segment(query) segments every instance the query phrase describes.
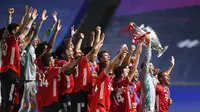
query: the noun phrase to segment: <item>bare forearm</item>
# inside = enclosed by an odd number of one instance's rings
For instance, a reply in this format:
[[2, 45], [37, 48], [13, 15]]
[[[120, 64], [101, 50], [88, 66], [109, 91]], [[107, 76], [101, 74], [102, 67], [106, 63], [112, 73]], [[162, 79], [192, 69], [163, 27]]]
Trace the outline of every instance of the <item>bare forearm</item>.
[[94, 42], [95, 41], [90, 41], [90, 46], [92, 47]]
[[98, 32], [96, 36], [96, 38], [94, 42], [94, 44], [97, 44], [100, 40], [100, 33]]
[[52, 25], [48, 27], [47, 31], [45, 32], [44, 33], [41, 38], [42, 43], [43, 42], [46, 41], [48, 36], [50, 36], [50, 35], [53, 31], [54, 27], [55, 29], [56, 22], [52, 22], [54, 23]]
[[48, 44], [48, 48], [47, 52], [50, 52], [51, 51], [53, 47], [57, 36], [59, 31], [55, 31], [53, 35]]
[[110, 71], [116, 64], [119, 58], [122, 54], [120, 53], [118, 53], [113, 59], [108, 66], [108, 68], [107, 66], [104, 70], [105, 75], [109, 75], [108, 74]]
[[129, 52], [124, 59], [122, 63], [122, 66], [126, 67], [126, 65], [127, 67], [130, 61], [131, 57], [131, 56], [134, 50], [130, 50]]
[[78, 53], [80, 50], [83, 39], [81, 38], [80, 38], [75, 48], [75, 52]]
[[22, 15], [22, 16], [19, 22], [19, 27], [21, 27], [23, 25], [25, 17], [25, 15]]
[[136, 56], [135, 62], [132, 66], [128, 76], [129, 81], [131, 81], [133, 77], [137, 70], [138, 64], [139, 64], [140, 54], [136, 54], [135, 56]]
[[172, 63], [166, 70], [163, 71], [166, 72], [167, 74], [171, 74], [170, 73], [174, 66]]
[[72, 43], [73, 45], [72, 40], [73, 40], [70, 36], [68, 43], [67, 44], [67, 48], [71, 48]]
[[68, 71], [74, 67], [75, 67], [76, 63], [77, 64], [81, 57], [79, 57], [79, 58], [73, 61], [65, 66], [64, 65], [61, 69], [61, 73], [62, 71], [63, 73]]
[[30, 41], [27, 47], [27, 52], [29, 50], [30, 46], [30, 44], [31, 46], [33, 42], [38, 35], [42, 26], [43, 22], [44, 21], [40, 21], [39, 26], [38, 24], [36, 30], [33, 35], [33, 36]]
[[29, 44], [30, 44], [32, 37], [33, 39], [34, 31], [30, 31], [24, 40], [24, 44], [22, 46], [23, 50], [24, 48], [25, 50], [28, 45]]
[[8, 25], [11, 24], [12, 20], [12, 16], [10, 15], [8, 15], [8, 19], [6, 25], [3, 36], [4, 37], [9, 34], [8, 29]]

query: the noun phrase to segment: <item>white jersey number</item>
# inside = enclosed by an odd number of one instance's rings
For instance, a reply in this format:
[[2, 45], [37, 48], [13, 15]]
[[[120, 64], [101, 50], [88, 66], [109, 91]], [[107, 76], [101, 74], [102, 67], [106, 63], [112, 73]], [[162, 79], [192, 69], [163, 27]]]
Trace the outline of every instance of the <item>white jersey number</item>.
[[41, 74], [39, 75], [40, 87], [46, 86], [47, 88], [49, 84], [47, 79], [45, 79], [45, 74]]

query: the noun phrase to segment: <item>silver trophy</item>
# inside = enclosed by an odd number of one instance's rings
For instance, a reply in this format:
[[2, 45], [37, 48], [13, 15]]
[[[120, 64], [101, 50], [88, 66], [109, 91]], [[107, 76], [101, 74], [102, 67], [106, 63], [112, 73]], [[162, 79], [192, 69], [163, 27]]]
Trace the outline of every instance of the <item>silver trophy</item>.
[[157, 56], [159, 59], [160, 55], [161, 57], [162, 55], [168, 48], [168, 46], [166, 46], [163, 48], [156, 33], [155, 32], [150, 26], [145, 27], [143, 23], [139, 28], [136, 24], [132, 23], [134, 24], [131, 24], [135, 30], [141, 33], [141, 34], [145, 34], [146, 32], [150, 32], [150, 34], [148, 34], [150, 37], [152, 45], [152, 49], [158, 52]]

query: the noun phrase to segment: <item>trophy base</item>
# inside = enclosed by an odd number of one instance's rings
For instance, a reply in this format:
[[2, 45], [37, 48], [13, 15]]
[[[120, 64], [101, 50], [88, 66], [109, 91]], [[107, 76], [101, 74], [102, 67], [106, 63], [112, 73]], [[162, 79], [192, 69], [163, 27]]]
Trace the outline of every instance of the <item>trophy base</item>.
[[165, 46], [163, 50], [162, 48], [162, 51], [158, 52], [157, 58], [158, 56], [158, 59], [161, 55], [162, 56], [163, 53], [167, 50], [169, 46]]

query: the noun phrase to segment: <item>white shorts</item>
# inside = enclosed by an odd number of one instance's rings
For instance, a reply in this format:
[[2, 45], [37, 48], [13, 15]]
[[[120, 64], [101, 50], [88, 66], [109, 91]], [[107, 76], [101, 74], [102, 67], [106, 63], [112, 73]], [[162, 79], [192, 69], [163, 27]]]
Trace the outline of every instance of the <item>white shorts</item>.
[[147, 108], [149, 109], [146, 108], [142, 109], [141, 107], [139, 112], [156, 112], [155, 109], [156, 108], [150, 108], [152, 109]]
[[24, 91], [22, 101], [25, 102], [36, 102], [36, 82], [35, 81], [31, 81], [29, 82], [25, 82], [24, 87]]

